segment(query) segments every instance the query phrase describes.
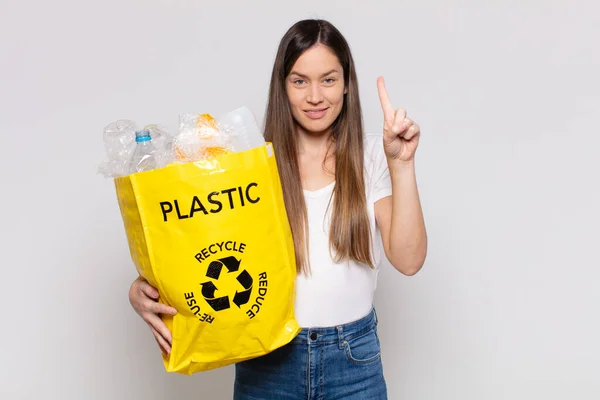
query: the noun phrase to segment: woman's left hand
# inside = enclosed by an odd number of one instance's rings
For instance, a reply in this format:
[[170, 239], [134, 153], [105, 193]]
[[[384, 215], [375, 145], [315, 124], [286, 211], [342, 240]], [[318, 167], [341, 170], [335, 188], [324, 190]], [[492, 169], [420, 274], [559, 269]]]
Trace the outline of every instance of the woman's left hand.
[[383, 77], [379, 77], [377, 83], [379, 96], [384, 115], [383, 142], [385, 153], [389, 161], [404, 163], [408, 163], [412, 162], [417, 148], [420, 135], [420, 128], [417, 123], [407, 117], [406, 110], [402, 109], [394, 109], [388, 96]]

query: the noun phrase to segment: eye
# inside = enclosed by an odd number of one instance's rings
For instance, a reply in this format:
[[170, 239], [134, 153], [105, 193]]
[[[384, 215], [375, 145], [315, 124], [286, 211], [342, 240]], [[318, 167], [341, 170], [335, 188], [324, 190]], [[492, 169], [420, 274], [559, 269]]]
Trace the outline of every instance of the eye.
[[333, 84], [335, 82], [335, 78], [326, 78], [324, 81], [324, 83], [329, 84]]
[[295, 79], [294, 81], [293, 79], [293, 84], [295, 84], [295, 85], [299, 86], [305, 83], [306, 82], [302, 79]]

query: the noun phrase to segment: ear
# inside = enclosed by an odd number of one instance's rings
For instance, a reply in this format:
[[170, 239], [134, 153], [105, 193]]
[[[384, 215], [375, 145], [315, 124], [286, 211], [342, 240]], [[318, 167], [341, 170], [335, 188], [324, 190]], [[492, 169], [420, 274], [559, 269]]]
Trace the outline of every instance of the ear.
[[347, 94], [348, 92], [348, 88], [346, 85], [344, 89], [344, 94]]

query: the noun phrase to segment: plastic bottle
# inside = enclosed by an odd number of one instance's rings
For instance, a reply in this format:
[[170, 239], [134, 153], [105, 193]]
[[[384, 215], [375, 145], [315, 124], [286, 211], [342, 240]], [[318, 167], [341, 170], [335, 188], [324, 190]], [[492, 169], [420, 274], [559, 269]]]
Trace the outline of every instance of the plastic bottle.
[[156, 168], [156, 159], [154, 146], [151, 140], [151, 136], [148, 130], [142, 130], [140, 131], [136, 131], [136, 139], [135, 137], [136, 146], [130, 162], [130, 173], [141, 172], [151, 170]]
[[221, 124], [224, 130], [229, 133], [231, 137], [230, 139], [234, 146], [234, 151], [243, 151], [253, 149], [253, 148], [265, 145], [265, 140], [253, 114], [249, 108], [245, 107], [241, 107], [228, 113], [221, 118]]

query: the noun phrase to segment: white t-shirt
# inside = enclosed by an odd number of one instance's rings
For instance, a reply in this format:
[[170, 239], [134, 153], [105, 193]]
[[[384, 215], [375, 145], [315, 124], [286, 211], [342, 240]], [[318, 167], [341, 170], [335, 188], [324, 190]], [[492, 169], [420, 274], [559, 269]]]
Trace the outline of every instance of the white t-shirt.
[[372, 270], [368, 265], [352, 261], [334, 262], [330, 255], [328, 233], [332, 206], [327, 210], [330, 198], [333, 192], [334, 183], [315, 191], [304, 191], [308, 217], [309, 239], [309, 255], [311, 267], [311, 275], [298, 274], [296, 281], [295, 315], [301, 327], [329, 327], [354, 321], [367, 315], [372, 310], [373, 296], [376, 288], [380, 262], [384, 256], [380, 233], [374, 216], [374, 202], [392, 194], [391, 182], [381, 134], [365, 134], [364, 161], [367, 208], [372, 238], [372, 256], [376, 266]]

